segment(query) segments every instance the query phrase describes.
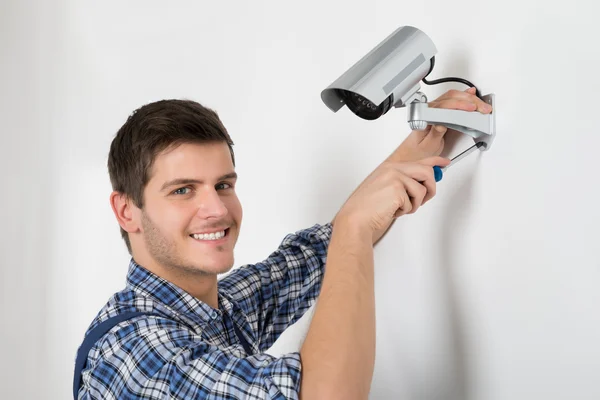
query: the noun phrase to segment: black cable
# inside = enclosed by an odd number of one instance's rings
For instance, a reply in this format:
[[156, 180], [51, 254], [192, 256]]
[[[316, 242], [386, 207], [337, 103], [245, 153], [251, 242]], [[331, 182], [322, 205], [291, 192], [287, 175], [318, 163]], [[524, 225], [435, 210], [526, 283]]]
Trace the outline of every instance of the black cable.
[[[429, 82], [425, 77], [421, 80], [428, 85], [433, 85], [442, 83], [453, 82], [457, 82], [462, 83], [468, 86], [476, 88], [476, 96], [481, 99], [482, 97], [480, 92], [478, 88], [474, 84], [467, 80], [460, 78], [454, 77], [450, 77], [433, 80]], [[435, 64], [435, 55], [431, 60], [431, 66], [427, 76], [431, 73]]]

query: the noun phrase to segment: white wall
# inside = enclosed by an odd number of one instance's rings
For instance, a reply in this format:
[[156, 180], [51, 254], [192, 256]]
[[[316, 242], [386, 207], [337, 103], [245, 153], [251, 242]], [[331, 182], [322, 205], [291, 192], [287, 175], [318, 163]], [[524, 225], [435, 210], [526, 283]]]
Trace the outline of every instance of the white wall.
[[[246, 214], [236, 254], [238, 265], [266, 258], [287, 232], [329, 220], [352, 190], [409, 132], [404, 110], [394, 110], [378, 121], [362, 121], [346, 110], [333, 115], [320, 100], [319, 92], [388, 34], [403, 24], [416, 26], [431, 36], [439, 50], [432, 78], [458, 75], [497, 95], [497, 138], [490, 152], [471, 156], [447, 172], [435, 200], [416, 214], [399, 220], [376, 249], [378, 349], [372, 399], [600, 399], [600, 260], [597, 229], [600, 219], [596, 155], [600, 144], [596, 117], [600, 67], [598, 6], [591, 1], [537, 2], [532, 0], [399, 2], [395, 1], [328, 1], [182, 2], [168, 6], [163, 2], [19, 1], [3, 2], [0, 11], [2, 166], [2, 328], [1, 398], [69, 398], [74, 356], [85, 328], [109, 296], [124, 285], [128, 257], [108, 202], [110, 187], [105, 163], [111, 139], [131, 111], [146, 102], [172, 97], [189, 97], [217, 109], [236, 143], [240, 197]], [[272, 350], [281, 352], [299, 345], [309, 321], [307, 317]], [[430, 99], [461, 84], [422, 88]], [[447, 150], [451, 156], [471, 143], [465, 135]]]
[[[47, 340], [50, 332], [57, 329], [64, 307], [47, 308], [47, 303], [61, 287], [48, 285], [55, 270], [50, 255], [56, 250], [51, 237], [55, 194], [54, 153], [47, 150], [53, 140], [60, 140], [60, 136], [51, 128], [55, 110], [54, 65], [54, 51], [59, 45], [58, 41], [60, 17], [58, 10], [40, 2], [12, 2], [2, 1], [0, 5], [0, 219], [0, 237], [0, 399], [24, 399], [43, 398], [46, 390], [41, 386], [49, 364], [61, 370], [61, 380], [68, 365], [66, 354], [73, 346], [68, 342], [52, 344], [59, 358], [50, 361], [48, 349], [52, 346]], [[53, 398], [64, 397], [65, 386], [56, 381], [49, 391], [56, 394]], [[61, 327], [63, 331], [79, 328], [73, 325], [69, 328]]]

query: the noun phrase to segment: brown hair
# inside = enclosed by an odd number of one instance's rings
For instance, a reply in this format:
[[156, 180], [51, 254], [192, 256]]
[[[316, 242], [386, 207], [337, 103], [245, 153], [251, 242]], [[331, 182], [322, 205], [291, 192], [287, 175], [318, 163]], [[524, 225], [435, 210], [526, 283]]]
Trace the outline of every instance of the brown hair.
[[[143, 192], [149, 180], [151, 168], [157, 155], [164, 150], [185, 143], [195, 143], [226, 142], [229, 147], [233, 164], [235, 165], [233, 142], [216, 112], [194, 101], [188, 100], [171, 99], [158, 101], [144, 105], [133, 112], [117, 133], [111, 144], [108, 159], [108, 170], [113, 190], [117, 191], [127, 196], [139, 209], [143, 208]], [[132, 251], [128, 233], [120, 227], [121, 234], [131, 255]]]

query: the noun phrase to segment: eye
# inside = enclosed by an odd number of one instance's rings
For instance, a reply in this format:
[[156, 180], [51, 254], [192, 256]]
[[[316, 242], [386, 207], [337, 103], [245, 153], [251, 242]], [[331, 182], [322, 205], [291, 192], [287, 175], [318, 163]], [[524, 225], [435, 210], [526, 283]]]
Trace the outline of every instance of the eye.
[[192, 188], [186, 187], [181, 187], [183, 188], [179, 188], [172, 192], [173, 194], [180, 195], [188, 194], [191, 189]]
[[216, 185], [216, 188], [217, 190], [222, 189], [227, 189], [232, 188], [232, 185], [228, 183], [224, 182]]

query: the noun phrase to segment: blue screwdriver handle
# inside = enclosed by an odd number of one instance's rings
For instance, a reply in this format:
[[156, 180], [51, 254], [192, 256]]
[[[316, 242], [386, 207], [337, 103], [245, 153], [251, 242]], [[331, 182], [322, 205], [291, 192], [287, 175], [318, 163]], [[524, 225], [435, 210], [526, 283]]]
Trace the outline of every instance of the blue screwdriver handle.
[[[454, 163], [459, 161], [463, 158], [477, 149], [487, 145], [483, 142], [479, 142], [477, 143], [450, 160], [450, 165], [454, 164]], [[443, 168], [448, 168], [449, 166], [448, 164], [446, 167], [434, 166], [433, 168], [435, 181], [438, 182], [442, 180], [443, 176]]]
[[439, 166], [435, 166], [433, 167], [434, 173], [435, 181], [438, 182], [442, 180], [443, 176], [443, 172], [441, 167]]

